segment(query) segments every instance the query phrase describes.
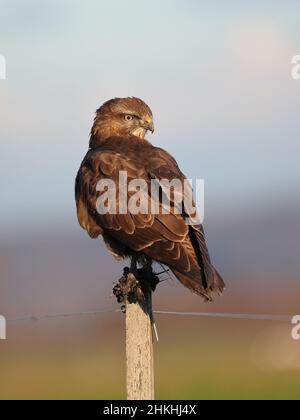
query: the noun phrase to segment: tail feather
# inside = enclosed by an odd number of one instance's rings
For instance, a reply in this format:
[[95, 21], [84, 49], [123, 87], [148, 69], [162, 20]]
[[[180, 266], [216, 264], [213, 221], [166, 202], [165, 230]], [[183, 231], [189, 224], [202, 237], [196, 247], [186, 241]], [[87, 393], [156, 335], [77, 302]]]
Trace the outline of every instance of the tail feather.
[[201, 274], [200, 269], [197, 274], [193, 272], [185, 273], [179, 272], [172, 269], [173, 273], [182, 284], [194, 293], [203, 297], [206, 302], [213, 302], [215, 295], [221, 296], [225, 288], [225, 284], [222, 278], [218, 272], [213, 267], [213, 276], [211, 277], [211, 281], [209, 287]]
[[218, 295], [222, 295], [223, 292], [226, 286], [225, 283], [223, 279], [219, 273], [215, 268], [214, 270], [215, 274], [214, 279], [214, 292], [220, 294]]

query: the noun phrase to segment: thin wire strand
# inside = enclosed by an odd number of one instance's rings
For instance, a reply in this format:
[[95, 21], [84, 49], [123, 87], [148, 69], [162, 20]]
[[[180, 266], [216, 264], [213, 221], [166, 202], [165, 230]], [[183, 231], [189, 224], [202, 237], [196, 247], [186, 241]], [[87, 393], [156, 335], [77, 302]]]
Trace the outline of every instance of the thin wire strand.
[[216, 318], [234, 319], [249, 320], [271, 321], [280, 322], [290, 322], [293, 316], [286, 315], [254, 314], [244, 314], [222, 313], [211, 313], [189, 312], [163, 311], [154, 311], [154, 313], [158, 315], [181, 316], [199, 317]]
[[[193, 312], [167, 311], [157, 310], [152, 313], [158, 315], [186, 317], [220, 318], [228, 319], [251, 320], [265, 321], [282, 322], [291, 322], [292, 315], [281, 315], [259, 314], [245, 314], [223, 313], [215, 313]], [[118, 309], [110, 309], [112, 310], [93, 311], [77, 312], [65, 313], [61, 313], [49, 315], [35, 316], [31, 315], [29, 316], [7, 319], [7, 323], [13, 323], [31, 321], [41, 321], [49, 319], [55, 319], [77, 317], [86, 317], [93, 316], [102, 315], [110, 313], [121, 313], [122, 311]]]
[[83, 317], [92, 316], [105, 314], [112, 313], [117, 313], [122, 311], [120, 310], [114, 310], [110, 309], [112, 310], [94, 311], [77, 312], [67, 313], [62, 313], [49, 315], [35, 316], [32, 315], [28, 316], [15, 318], [11, 319], [7, 319], [8, 324], [9, 323], [21, 322], [30, 321], [40, 321], [50, 319], [68, 318], [73, 317], [78, 317], [85, 316]]

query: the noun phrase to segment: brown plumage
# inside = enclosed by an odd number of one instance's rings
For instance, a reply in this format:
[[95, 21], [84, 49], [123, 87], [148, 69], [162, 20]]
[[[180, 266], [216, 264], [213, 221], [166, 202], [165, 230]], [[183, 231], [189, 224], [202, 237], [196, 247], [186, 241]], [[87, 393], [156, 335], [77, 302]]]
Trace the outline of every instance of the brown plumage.
[[90, 139], [90, 148], [81, 165], [76, 180], [76, 198], [78, 219], [80, 224], [89, 234], [93, 238], [102, 235], [111, 252], [118, 258], [123, 258], [142, 255], [166, 265], [170, 268], [178, 279], [193, 292], [202, 296], [206, 300], [211, 301], [214, 293], [221, 294], [224, 288], [224, 282], [212, 265], [206, 245], [203, 226], [187, 226], [183, 216], [172, 211], [171, 214], [120, 214], [99, 214], [96, 209], [96, 204], [99, 194], [96, 189], [97, 184], [100, 179], [109, 178], [116, 182], [118, 195], [119, 171], [127, 171], [128, 183], [133, 179], [144, 179], [147, 183], [150, 191], [150, 184], [152, 179], [179, 179], [183, 181], [185, 177], [180, 170], [176, 162], [165, 150], [155, 147], [144, 138], [147, 131], [154, 131], [152, 112], [144, 102], [136, 98], [126, 98], [109, 100], [97, 111]]

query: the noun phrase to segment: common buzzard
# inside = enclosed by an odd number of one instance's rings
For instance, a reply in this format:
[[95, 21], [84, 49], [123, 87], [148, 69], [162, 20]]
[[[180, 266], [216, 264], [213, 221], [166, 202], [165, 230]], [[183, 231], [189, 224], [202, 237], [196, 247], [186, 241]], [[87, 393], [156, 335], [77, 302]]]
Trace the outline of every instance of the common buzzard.
[[[90, 137], [89, 149], [80, 167], [76, 180], [76, 199], [78, 220], [83, 229], [87, 231], [91, 238], [96, 238], [101, 235], [111, 252], [118, 258], [126, 258], [137, 259], [145, 257], [149, 260], [156, 261], [169, 267], [182, 284], [193, 292], [201, 296], [207, 301], [212, 301], [214, 294], [221, 294], [225, 286], [224, 282], [212, 264], [207, 249], [202, 225], [187, 224], [185, 214], [179, 214], [172, 209], [168, 214], [156, 213], [122, 214], [118, 206], [116, 212], [103, 214], [97, 211], [97, 202], [100, 194], [98, 184], [102, 179], [110, 179], [115, 182], [117, 193], [124, 194], [124, 188], [118, 184], [120, 170], [127, 173], [128, 183], [134, 179], [143, 179], [149, 187], [148, 191], [150, 200], [150, 185], [152, 180], [186, 180], [173, 157], [166, 151], [151, 144], [145, 137], [147, 131], [154, 132], [153, 116], [151, 110], [141, 99], [133, 98], [116, 98], [107, 102], [97, 110]], [[160, 210], [163, 206], [161, 195], [158, 196]]]

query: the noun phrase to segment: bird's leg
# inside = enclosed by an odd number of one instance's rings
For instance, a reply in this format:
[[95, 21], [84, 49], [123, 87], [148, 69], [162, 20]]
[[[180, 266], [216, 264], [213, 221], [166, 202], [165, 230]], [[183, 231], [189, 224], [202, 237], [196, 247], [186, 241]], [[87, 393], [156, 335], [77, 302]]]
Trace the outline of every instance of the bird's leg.
[[147, 282], [146, 287], [148, 288], [150, 284], [150, 287], [153, 293], [156, 289], [156, 288], [160, 281], [158, 276], [153, 270], [152, 264], [152, 260], [147, 258], [143, 263], [143, 267], [140, 271], [141, 275], [145, 282]]
[[137, 259], [136, 255], [133, 255], [131, 259], [130, 272], [131, 273], [134, 275], [136, 275], [138, 269], [137, 268]]
[[127, 299], [129, 303], [133, 303], [140, 302], [144, 301], [145, 297], [142, 286], [140, 282], [141, 277], [140, 276], [140, 271], [137, 266], [137, 262], [138, 260], [137, 255], [133, 255], [131, 259], [131, 264], [130, 271], [127, 278], [128, 288], [129, 286], [129, 292], [127, 296]]

